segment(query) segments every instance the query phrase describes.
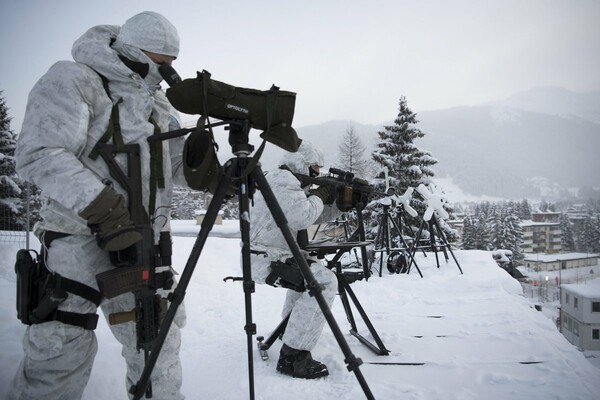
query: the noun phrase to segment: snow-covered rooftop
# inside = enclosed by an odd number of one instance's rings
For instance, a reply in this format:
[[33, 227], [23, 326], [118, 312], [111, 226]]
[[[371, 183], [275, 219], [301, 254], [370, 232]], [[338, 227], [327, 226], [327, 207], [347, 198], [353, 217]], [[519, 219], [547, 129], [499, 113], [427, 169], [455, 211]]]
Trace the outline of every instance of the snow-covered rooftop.
[[[454, 251], [464, 274], [460, 273], [451, 258], [447, 264], [441, 253], [439, 270], [433, 253], [415, 255], [424, 279], [414, 270], [409, 274], [391, 274], [384, 268], [383, 274], [351, 285], [390, 354], [386, 356], [376, 355], [349, 333], [349, 325], [339, 298], [335, 301], [332, 312], [353, 354], [362, 359], [361, 371], [375, 398], [379, 400], [410, 399], [414, 400], [547, 399], [596, 399], [600, 389], [600, 371], [560, 334], [551, 319], [536, 310], [522, 294], [521, 285], [495, 264], [490, 251]], [[248, 380], [243, 287], [240, 282], [223, 282], [224, 277], [241, 275], [238, 221], [227, 221], [215, 227], [207, 241], [186, 293], [187, 324], [182, 333], [183, 393], [190, 399], [248, 399]], [[288, 378], [276, 372], [275, 367], [281, 342], [277, 341], [269, 351], [270, 360], [262, 361], [253, 345], [255, 391], [257, 399], [318, 400], [344, 400], [365, 399], [364, 394], [354, 374], [347, 370], [343, 354], [330, 329], [326, 326], [317, 346], [313, 351], [314, 358], [328, 365], [331, 376], [314, 381]], [[0, 352], [0, 399], [21, 357], [21, 337], [26, 328], [16, 320], [15, 309], [14, 248], [0, 244]], [[119, 343], [113, 338], [103, 319], [96, 331], [100, 349], [83, 399], [127, 399], [124, 377], [125, 368]], [[258, 284], [252, 297], [254, 321], [257, 325], [257, 334], [267, 336], [280, 321], [285, 291]], [[175, 236], [173, 242], [173, 265], [180, 274], [196, 239], [192, 237]], [[172, 221], [173, 229], [193, 236], [195, 222]], [[353, 309], [360, 333], [372, 339], [357, 313]]]
[[600, 257], [600, 254], [592, 253], [579, 253], [574, 252], [570, 253], [557, 253], [553, 254], [539, 253], [528, 253], [524, 255], [524, 261], [537, 261], [546, 263], [551, 262], [573, 260], [581, 259], [594, 258]]
[[600, 279], [594, 279], [585, 284], [566, 284], [562, 285], [563, 288], [568, 290], [575, 294], [588, 298], [600, 299]]

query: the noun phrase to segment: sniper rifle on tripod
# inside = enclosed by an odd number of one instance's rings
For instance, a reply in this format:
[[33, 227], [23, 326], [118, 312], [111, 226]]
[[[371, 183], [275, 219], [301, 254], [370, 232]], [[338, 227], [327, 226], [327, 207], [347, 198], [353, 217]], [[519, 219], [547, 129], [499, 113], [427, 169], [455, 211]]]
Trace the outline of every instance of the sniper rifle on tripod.
[[354, 173], [335, 168], [329, 168], [329, 176], [312, 177], [304, 174], [294, 174], [301, 182], [321, 186], [329, 186], [335, 189], [337, 193], [337, 204], [341, 211], [349, 211], [350, 209], [359, 207], [362, 209], [370, 200], [372, 196], [386, 196], [386, 193], [374, 191], [371, 185], [365, 180], [354, 177]]

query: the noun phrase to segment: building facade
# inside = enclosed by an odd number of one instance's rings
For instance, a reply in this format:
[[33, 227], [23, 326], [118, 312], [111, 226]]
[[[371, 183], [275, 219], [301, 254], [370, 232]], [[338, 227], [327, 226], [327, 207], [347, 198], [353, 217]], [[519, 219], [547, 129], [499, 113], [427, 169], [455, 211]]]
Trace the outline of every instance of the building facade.
[[600, 350], [600, 279], [596, 279], [586, 284], [566, 284], [561, 286], [561, 330], [566, 339], [571, 343], [583, 351], [590, 350], [596, 351]]
[[538, 271], [556, 271], [560, 269], [564, 270], [573, 268], [597, 266], [600, 259], [600, 254], [582, 253], [572, 253], [550, 254], [529, 253], [524, 255], [524, 259], [523, 262], [526, 267]]
[[559, 253], [561, 250], [562, 235], [560, 225], [560, 213], [550, 212], [540, 212], [538, 213], [532, 213], [532, 219], [524, 221], [520, 224], [523, 230], [523, 243], [522, 247], [524, 253], [545, 253], [550, 254]]

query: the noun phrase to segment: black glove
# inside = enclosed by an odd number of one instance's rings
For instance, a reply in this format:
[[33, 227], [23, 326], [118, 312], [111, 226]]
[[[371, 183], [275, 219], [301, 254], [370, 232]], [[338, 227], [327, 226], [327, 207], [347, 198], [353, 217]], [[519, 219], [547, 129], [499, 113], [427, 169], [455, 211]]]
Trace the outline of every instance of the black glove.
[[125, 198], [119, 194], [110, 186], [106, 186], [94, 200], [84, 209], [78, 214], [87, 221], [87, 223], [91, 230], [96, 236], [99, 245], [103, 250], [112, 251], [122, 250], [141, 240], [142, 238], [141, 234], [135, 230], [135, 226], [131, 220], [129, 212], [125, 204]]
[[327, 185], [324, 185], [309, 191], [309, 195], [314, 195], [318, 197], [322, 200], [324, 204], [329, 204], [327, 205], [333, 204], [334, 200], [335, 200], [335, 196], [333, 196], [331, 187]]

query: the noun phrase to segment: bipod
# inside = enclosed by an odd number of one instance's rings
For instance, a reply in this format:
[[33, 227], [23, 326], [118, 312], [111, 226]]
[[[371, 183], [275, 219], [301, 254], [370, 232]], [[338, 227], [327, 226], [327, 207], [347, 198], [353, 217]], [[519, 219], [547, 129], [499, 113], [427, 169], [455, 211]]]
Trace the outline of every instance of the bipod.
[[[371, 350], [379, 355], [388, 355], [390, 351], [385, 348], [383, 343], [356, 295], [351, 288], [349, 284], [362, 279], [364, 275], [359, 272], [343, 272], [340, 260], [344, 253], [348, 252], [355, 247], [363, 247], [371, 243], [369, 242], [348, 242], [346, 243], [320, 244], [306, 246], [305, 250], [316, 255], [318, 258], [325, 259], [325, 254], [336, 254], [331, 260], [327, 260], [328, 268], [334, 270], [338, 279], [338, 293], [341, 299], [348, 321], [351, 326], [350, 333]], [[376, 344], [372, 343], [366, 338], [359, 333], [351, 307], [350, 299], [361, 316]]]
[[254, 147], [249, 144], [248, 135], [251, 127], [248, 121], [229, 121], [229, 141], [235, 156], [224, 165], [225, 171], [218, 184], [185, 267], [176, 288], [169, 296], [170, 304], [139, 380], [129, 389], [134, 399], [139, 400], [143, 395], [178, 308], [184, 300], [185, 293], [209, 234], [215, 222], [222, 204], [232, 183], [236, 185], [239, 202], [240, 227], [242, 244], [242, 265], [245, 300], [246, 324], [244, 328], [247, 335], [249, 394], [250, 399], [254, 400], [254, 382], [252, 337], [256, 332], [256, 326], [252, 321], [251, 295], [254, 291], [254, 282], [251, 277], [250, 250], [250, 229], [249, 206], [251, 188], [255, 186], [261, 192], [274, 219], [282, 233], [305, 280], [307, 289], [317, 302], [343, 353], [348, 370], [354, 373], [368, 399], [375, 399], [359, 367], [363, 361], [353, 355], [322, 294], [320, 285], [312, 273], [294, 237], [283, 212], [259, 165], [250, 156]]
[[[422, 279], [423, 276], [413, 255], [408, 244], [404, 238], [401, 226], [403, 215], [403, 210], [400, 206], [397, 210], [397, 214], [399, 223], [393, 218], [389, 210], [389, 205], [383, 204], [383, 212], [379, 217], [379, 223], [374, 246], [375, 246], [374, 253], [380, 252], [379, 265], [379, 276], [382, 277], [383, 261], [383, 251], [387, 256], [388, 271], [398, 273], [405, 272], [409, 274], [413, 263]], [[391, 244], [392, 238], [392, 226], [395, 230], [403, 247], [392, 248]], [[397, 256], [396, 265], [391, 265], [395, 254]], [[405, 257], [411, 258], [407, 266]], [[404, 266], [402, 263], [404, 260]]]
[[[416, 237], [411, 253], [414, 256], [418, 248], [424, 248], [418, 245], [424, 228], [427, 224], [429, 235], [429, 245], [428, 245], [435, 254], [437, 267], [439, 269], [440, 267], [438, 253], [438, 248], [443, 251], [446, 262], [448, 262], [449, 258], [446, 249], [450, 252], [461, 274], [464, 274], [448, 242], [446, 237], [437, 220], [437, 216], [434, 213], [428, 221], [423, 220]], [[437, 242], [436, 233], [439, 238], [442, 244], [438, 244]]]

